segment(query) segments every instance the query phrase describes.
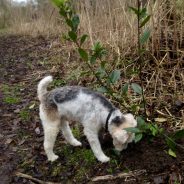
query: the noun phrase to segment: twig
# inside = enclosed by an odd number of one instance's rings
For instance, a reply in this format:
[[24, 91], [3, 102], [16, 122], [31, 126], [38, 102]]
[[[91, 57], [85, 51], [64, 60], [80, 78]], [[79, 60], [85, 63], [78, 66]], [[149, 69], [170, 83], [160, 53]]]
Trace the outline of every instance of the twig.
[[16, 176], [28, 179], [39, 184], [60, 184], [62, 183], [58, 183], [43, 181], [32, 177], [32, 176], [18, 172], [15, 173]]
[[173, 117], [173, 116], [167, 108], [168, 107], [164, 107], [167, 112], [169, 115], [169, 116]]
[[163, 116], [168, 117], [173, 117], [169, 115], [162, 112], [158, 110], [156, 110], [157, 113]]
[[113, 180], [119, 178], [123, 178], [127, 179], [125, 178], [135, 177], [146, 173], [146, 170], [134, 170], [136, 171], [131, 171], [128, 173], [120, 173], [116, 175], [111, 175], [97, 176], [92, 179], [93, 182], [107, 180]]

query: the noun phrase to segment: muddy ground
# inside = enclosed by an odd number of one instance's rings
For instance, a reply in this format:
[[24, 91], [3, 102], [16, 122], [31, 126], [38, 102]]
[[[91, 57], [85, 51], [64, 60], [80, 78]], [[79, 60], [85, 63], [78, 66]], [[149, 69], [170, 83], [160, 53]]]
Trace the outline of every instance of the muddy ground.
[[[1, 36], [0, 39], [0, 124], [0, 184], [40, 183], [46, 181], [61, 183], [91, 183], [94, 176], [101, 176], [111, 174], [116, 175], [123, 172], [126, 173], [134, 172], [131, 176], [112, 180], [98, 181], [95, 183], [153, 183], [157, 184], [166, 183], [171, 183], [176, 184], [184, 182], [184, 152], [178, 149], [176, 158], [170, 156], [166, 153], [168, 149], [162, 138], [155, 139], [145, 138], [140, 142], [136, 144], [132, 143], [127, 150], [123, 151], [119, 154], [113, 150], [112, 141], [108, 136], [103, 136], [102, 141], [103, 148], [107, 155], [111, 157], [111, 162], [104, 164], [100, 163], [95, 159], [83, 134], [80, 134], [82, 128], [75, 125], [73, 127], [73, 131], [75, 135], [83, 144], [82, 148], [74, 148], [66, 144], [61, 134], [58, 137], [55, 148], [55, 152], [61, 157], [56, 162], [52, 163], [47, 161], [43, 148], [43, 132], [38, 115], [38, 103], [36, 95], [36, 86], [39, 80], [48, 73], [53, 75], [59, 79], [55, 81], [55, 85], [74, 84], [78, 84], [77, 79], [72, 77], [65, 80], [60, 77], [67, 73], [65, 65], [71, 62], [71, 55], [67, 55], [67, 51], [64, 46], [59, 46], [57, 38], [45, 38], [41, 36], [34, 38], [26, 36]], [[17, 176], [17, 172], [25, 174], [41, 181], [29, 180], [24, 177]], [[48, 62], [56, 58], [64, 61], [58, 65], [56, 60], [57, 69], [53, 65]], [[86, 78], [81, 84], [86, 84]], [[140, 175], [138, 176], [135, 171], [140, 172]]]

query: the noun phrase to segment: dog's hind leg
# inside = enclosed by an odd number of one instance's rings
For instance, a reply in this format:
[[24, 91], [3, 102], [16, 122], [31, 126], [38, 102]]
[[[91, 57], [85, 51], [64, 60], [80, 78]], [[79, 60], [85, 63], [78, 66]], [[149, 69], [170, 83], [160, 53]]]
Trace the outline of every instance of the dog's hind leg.
[[59, 131], [59, 126], [60, 122], [59, 120], [57, 121], [52, 121], [54, 122], [46, 121], [48, 122], [43, 122], [44, 134], [44, 148], [49, 161], [55, 161], [58, 157], [58, 156], [54, 154], [53, 149], [56, 138]]
[[68, 121], [62, 120], [61, 123], [61, 129], [64, 137], [66, 141], [70, 144], [74, 146], [81, 146], [82, 145], [81, 142], [78, 141], [73, 135], [69, 125]]

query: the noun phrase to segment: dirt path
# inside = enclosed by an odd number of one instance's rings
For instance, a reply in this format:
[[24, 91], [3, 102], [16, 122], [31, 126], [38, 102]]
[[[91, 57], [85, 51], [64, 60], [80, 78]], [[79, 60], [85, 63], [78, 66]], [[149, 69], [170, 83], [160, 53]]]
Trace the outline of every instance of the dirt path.
[[35, 178], [45, 181], [50, 181], [64, 183], [85, 183], [90, 182], [92, 178], [98, 175], [116, 174], [122, 172], [127, 172], [137, 170], [145, 170], [145, 173], [138, 177], [135, 176], [130, 178], [113, 180], [114, 181], [96, 182], [100, 183], [144, 183], [148, 182], [157, 184], [164, 183], [182, 183], [184, 179], [184, 153], [178, 150], [177, 154], [177, 158], [173, 158], [166, 154], [167, 149], [164, 143], [161, 139], [157, 140], [151, 140], [145, 139], [139, 143], [130, 145], [128, 149], [124, 151], [119, 155], [112, 149], [112, 141], [108, 139], [103, 144], [105, 152], [112, 158], [110, 163], [106, 164], [102, 164], [96, 161], [84, 136], [80, 136], [80, 128], [76, 127], [73, 128], [74, 133], [83, 143], [83, 148], [76, 148], [66, 145], [61, 134], [58, 138], [55, 149], [61, 158], [53, 164], [47, 162], [42, 144], [43, 140], [43, 133], [38, 116], [38, 104], [36, 96], [36, 86], [41, 77], [51, 72], [47, 69], [54, 69], [48, 64], [44, 64], [59, 53], [60, 48], [56, 49], [52, 49], [52, 44], [57, 40], [53, 39], [46, 39], [42, 37], [35, 38], [19, 36], [8, 36], [6, 37], [0, 37], [0, 108], [0, 170], [0, 183], [5, 184], [32, 183], [27, 179], [15, 176], [16, 171], [33, 176]]

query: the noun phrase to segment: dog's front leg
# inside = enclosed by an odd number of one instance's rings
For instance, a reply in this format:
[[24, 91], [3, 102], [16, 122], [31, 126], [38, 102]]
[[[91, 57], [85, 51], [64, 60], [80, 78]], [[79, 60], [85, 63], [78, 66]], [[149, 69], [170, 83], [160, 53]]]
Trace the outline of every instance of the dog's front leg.
[[98, 132], [90, 130], [91, 129], [85, 128], [84, 129], [84, 133], [87, 138], [92, 150], [94, 154], [98, 160], [104, 163], [109, 161], [111, 159], [105, 155], [102, 150], [98, 137]]

